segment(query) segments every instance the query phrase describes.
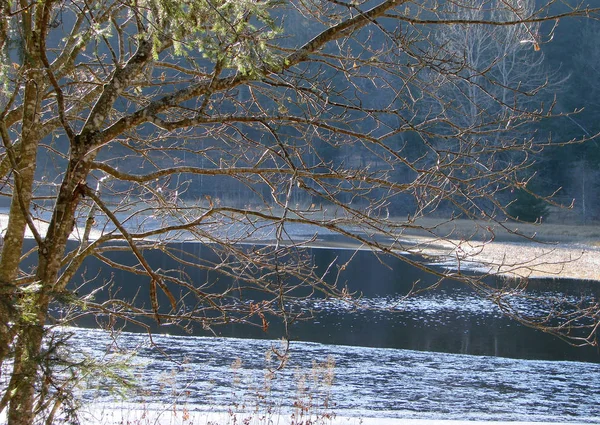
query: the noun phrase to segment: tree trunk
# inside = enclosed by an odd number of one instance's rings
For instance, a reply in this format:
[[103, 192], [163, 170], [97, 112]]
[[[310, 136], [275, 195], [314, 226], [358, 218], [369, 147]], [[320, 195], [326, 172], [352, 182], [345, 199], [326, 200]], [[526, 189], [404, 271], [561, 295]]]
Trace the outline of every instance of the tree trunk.
[[24, 79], [23, 113], [21, 122], [20, 145], [18, 151], [7, 137], [5, 123], [2, 123], [2, 139], [13, 169], [14, 185], [10, 208], [8, 226], [6, 230], [0, 263], [0, 324], [0, 364], [10, 353], [10, 348], [14, 348], [13, 373], [2, 404], [8, 402], [8, 425], [31, 424], [34, 419], [34, 404], [36, 380], [39, 367], [39, 358], [49, 302], [48, 288], [41, 286], [24, 290], [18, 285], [19, 269], [26, 229], [32, 221], [30, 211], [41, 131], [40, 117], [42, 102], [45, 90], [43, 65], [39, 54], [45, 34], [43, 20], [48, 18], [41, 11], [27, 2], [21, 0], [20, 5], [27, 8], [20, 22], [23, 38], [24, 60], [21, 68]]
[[51, 293], [64, 290], [55, 285], [60, 269], [68, 238], [74, 226], [75, 211], [82, 196], [77, 187], [86, 179], [93, 156], [85, 160], [81, 152], [77, 157], [71, 159], [69, 168], [63, 180], [47, 235], [38, 253], [38, 267], [35, 279], [40, 288], [23, 295], [20, 300], [19, 322], [14, 326], [17, 331], [13, 371], [8, 390], [11, 394], [8, 416], [8, 425], [17, 425], [32, 424], [36, 414], [34, 410], [35, 398], [35, 388], [38, 376], [44, 332], [44, 326], [48, 317], [48, 307], [52, 300]]
[[39, 86], [36, 80], [40, 75], [32, 70], [32, 78], [26, 83], [25, 96], [26, 105], [23, 119], [22, 142], [19, 154], [15, 156], [15, 151], [10, 152], [15, 170], [15, 189], [12, 195], [8, 225], [6, 230], [0, 263], [0, 368], [8, 353], [15, 334], [14, 330], [11, 330], [10, 323], [16, 322], [16, 310], [14, 305], [18, 289], [16, 283], [27, 223], [27, 218], [33, 190], [39, 131], [39, 109], [41, 102], [41, 95]]
[[44, 290], [40, 293], [27, 295], [28, 299], [24, 299], [26, 312], [22, 312], [18, 330], [17, 340], [15, 346], [15, 350], [13, 370], [8, 389], [12, 395], [10, 401], [8, 415], [8, 425], [31, 425], [34, 421], [35, 415], [34, 408], [37, 377], [40, 361], [40, 356], [49, 302], [49, 298]]
[[10, 325], [14, 316], [14, 285], [0, 282], [0, 378], [2, 375], [2, 368], [3, 360], [8, 357], [10, 349], [10, 345], [13, 339], [14, 331]]

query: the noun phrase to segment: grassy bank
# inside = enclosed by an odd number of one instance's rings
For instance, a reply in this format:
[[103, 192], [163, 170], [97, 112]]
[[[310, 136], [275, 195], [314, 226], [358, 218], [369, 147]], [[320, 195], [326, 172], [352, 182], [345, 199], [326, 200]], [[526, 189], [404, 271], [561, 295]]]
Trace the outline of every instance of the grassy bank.
[[527, 242], [533, 239], [541, 242], [566, 244], [573, 243], [579, 243], [591, 245], [600, 245], [600, 224], [590, 225], [573, 225], [550, 223], [543, 223], [539, 224], [529, 223], [505, 222], [500, 224], [482, 220], [469, 220], [463, 219], [449, 220], [430, 218], [416, 219], [414, 223], [424, 229], [407, 228], [404, 233], [407, 235], [429, 237], [435, 235], [446, 238], [483, 241], [490, 240], [491, 236], [495, 242]]

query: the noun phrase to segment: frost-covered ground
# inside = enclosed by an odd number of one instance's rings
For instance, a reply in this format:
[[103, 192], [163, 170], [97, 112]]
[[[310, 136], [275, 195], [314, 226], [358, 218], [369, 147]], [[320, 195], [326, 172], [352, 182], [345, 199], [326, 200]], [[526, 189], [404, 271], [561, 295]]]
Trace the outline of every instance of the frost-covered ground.
[[533, 242], [489, 242], [485, 243], [474, 241], [433, 241], [422, 241], [412, 252], [419, 253], [442, 258], [435, 264], [453, 269], [458, 268], [486, 273], [510, 275], [529, 278], [565, 278], [587, 280], [600, 280], [600, 247], [579, 243], [563, 244], [557, 244]]

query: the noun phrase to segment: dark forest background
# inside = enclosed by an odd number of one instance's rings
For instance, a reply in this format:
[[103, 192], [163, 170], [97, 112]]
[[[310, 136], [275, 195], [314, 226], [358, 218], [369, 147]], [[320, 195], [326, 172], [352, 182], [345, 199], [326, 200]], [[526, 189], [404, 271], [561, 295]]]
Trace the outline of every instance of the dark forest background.
[[[494, 137], [529, 138], [547, 146], [537, 152], [530, 167], [523, 171], [523, 178], [530, 178], [527, 188], [542, 196], [552, 195], [553, 204], [545, 203], [527, 193], [513, 190], [498, 193], [497, 197], [506, 205], [513, 201], [508, 210], [513, 215], [531, 222], [541, 216], [545, 222], [584, 224], [600, 220], [600, 169], [600, 141], [593, 138], [600, 130], [600, 22], [582, 18], [570, 18], [559, 22], [546, 22], [536, 31], [540, 41], [540, 50], [530, 44], [524, 43], [511, 52], [513, 66], [520, 67], [514, 77], [525, 87], [529, 84], [542, 87], [535, 92], [533, 103], [544, 106], [554, 117], [535, 121], [500, 134]], [[167, 196], [176, 196], [186, 202], [205, 202], [209, 197], [212, 201], [258, 208], [269, 196], [270, 188], [257, 186], [251, 191], [241, 182], [234, 179], [195, 175], [180, 175], [176, 181], [160, 182]], [[143, 169], [152, 162], [152, 166], [171, 167], [179, 162], [210, 168], [236, 165], [222, 163], [218, 153], [223, 147], [213, 148], [221, 143], [218, 139], [197, 137], [190, 146], [188, 158], [184, 150], [166, 155], [160, 147], [169, 145], [169, 140], [158, 141], [152, 158], [131, 155], [127, 140], [106, 147], [99, 157], [117, 168]], [[315, 148], [305, 150], [306, 161], [315, 165], [322, 161], [360, 169], [386, 167], [379, 156], [373, 155], [366, 145], [363, 150], [354, 145], [348, 148], [342, 144], [322, 143], [318, 139], [310, 141]], [[38, 175], [42, 183], [36, 192], [42, 197], [53, 194], [65, 159], [59, 152], [66, 152], [67, 144], [61, 135], [48, 141], [49, 149], [45, 147], [40, 150], [41, 165]], [[425, 152], [421, 135], [405, 132], [398, 135], [397, 143], [410, 160], [417, 160]], [[288, 18], [285, 22], [286, 32], [291, 34], [290, 43], [298, 44], [310, 36], [313, 23]], [[388, 209], [391, 215], [406, 216], [407, 212], [413, 211], [415, 199], [408, 195], [394, 197]], [[399, 182], [406, 182], [415, 178], [409, 170], [397, 169], [389, 172], [389, 177]], [[318, 205], [320, 199], [314, 199], [304, 192], [298, 192], [298, 198], [292, 200], [299, 205]], [[389, 106], [389, 100], [369, 97], [368, 83], [364, 87], [365, 98], [373, 105]], [[440, 216], [448, 216], [453, 213], [452, 206], [441, 204], [430, 214]], [[240, 125], [235, 129], [251, 140], [254, 129]], [[396, 104], [399, 109], [407, 105], [407, 99], [399, 99]], [[241, 101], [247, 94], [241, 90], [234, 94]], [[289, 138], [290, 143], [297, 143], [291, 128]], [[581, 143], [561, 143], [584, 139], [592, 139]], [[441, 33], [435, 37], [452, 37], [450, 33]], [[353, 202], [352, 194], [348, 194], [347, 202]], [[336, 75], [330, 75], [331, 81], [336, 82]], [[441, 144], [449, 141], [433, 141]]]

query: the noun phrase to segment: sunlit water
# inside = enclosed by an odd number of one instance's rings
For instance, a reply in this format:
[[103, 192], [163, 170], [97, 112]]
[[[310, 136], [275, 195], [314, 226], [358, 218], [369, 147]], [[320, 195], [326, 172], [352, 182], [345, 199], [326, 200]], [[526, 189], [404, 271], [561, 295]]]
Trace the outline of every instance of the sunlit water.
[[[277, 366], [277, 357], [265, 355], [273, 348], [281, 352], [281, 342], [252, 339], [169, 336], [155, 336], [153, 348], [145, 335], [124, 333], [114, 342], [99, 330], [76, 329], [71, 342], [78, 350], [94, 357], [115, 361], [123, 358], [122, 352], [135, 350], [137, 355], [131, 359], [139, 388], [121, 399], [110, 392], [105, 382], [98, 388], [91, 387], [83, 396], [95, 403], [117, 404], [121, 400], [149, 405], [156, 403], [174, 403], [192, 410], [250, 409], [292, 411], [294, 402], [310, 400], [312, 410], [332, 411], [341, 416], [484, 420], [569, 421], [600, 424], [600, 365], [578, 362], [537, 361], [392, 349], [358, 347], [299, 342], [291, 342], [288, 364], [270, 378], [267, 368]], [[329, 387], [324, 376], [330, 369], [335, 378]], [[319, 368], [329, 359], [329, 368]], [[329, 408], [322, 406], [327, 399]]]

